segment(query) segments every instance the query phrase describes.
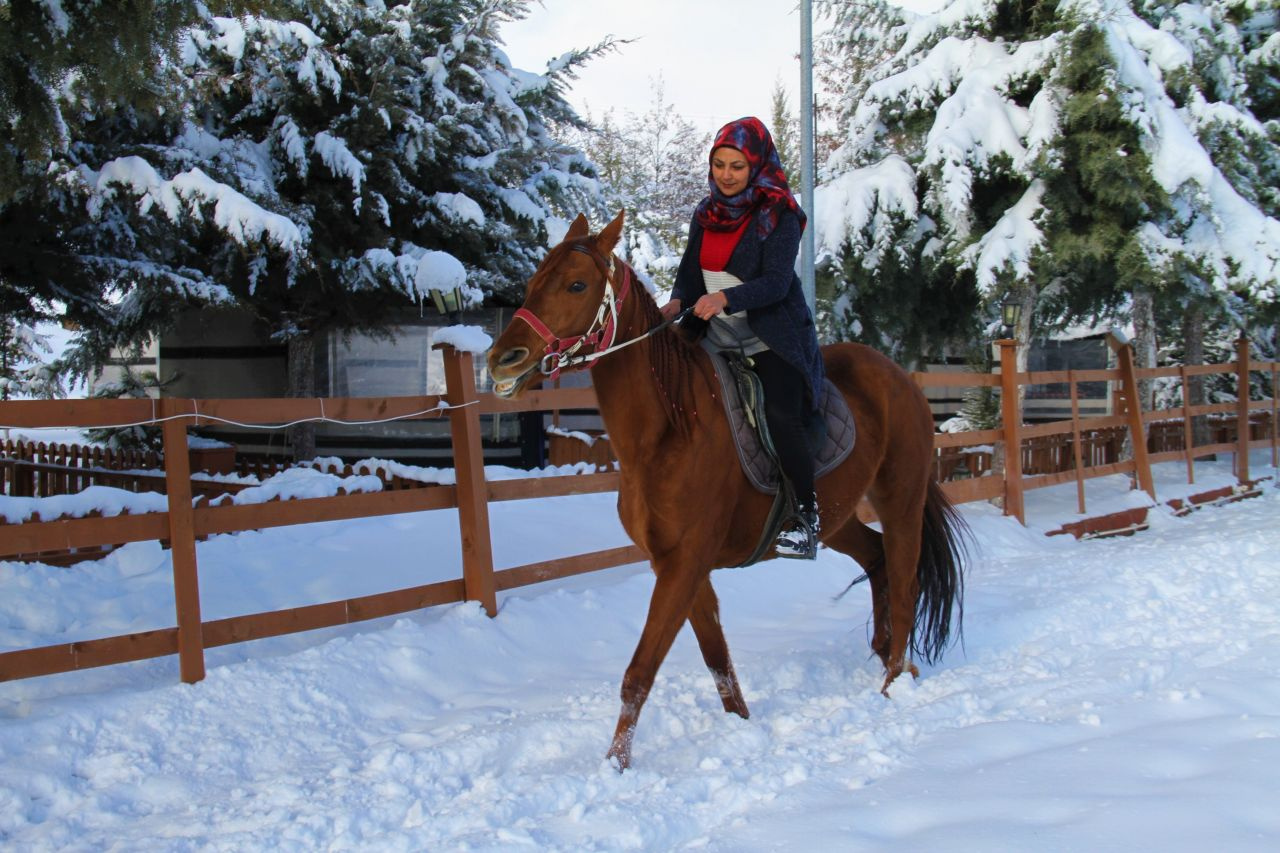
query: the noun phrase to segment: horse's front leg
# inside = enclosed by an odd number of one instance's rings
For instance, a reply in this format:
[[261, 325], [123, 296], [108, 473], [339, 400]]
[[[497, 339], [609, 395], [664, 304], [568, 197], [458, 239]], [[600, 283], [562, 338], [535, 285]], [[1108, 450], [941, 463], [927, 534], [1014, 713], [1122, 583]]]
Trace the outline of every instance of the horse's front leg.
[[737, 714], [745, 719], [749, 717], [749, 712], [734, 670], [719, 616], [718, 600], [708, 574], [697, 590], [689, 619], [697, 639], [705, 663], [712, 674], [725, 711]]
[[658, 669], [692, 609], [695, 594], [706, 573], [684, 566], [666, 566], [661, 568], [655, 565], [657, 580], [652, 594], [646, 622], [636, 649], [624, 676], [621, 691], [622, 706], [611, 746], [606, 756], [621, 771], [630, 766], [632, 742], [639, 714], [654, 681]]

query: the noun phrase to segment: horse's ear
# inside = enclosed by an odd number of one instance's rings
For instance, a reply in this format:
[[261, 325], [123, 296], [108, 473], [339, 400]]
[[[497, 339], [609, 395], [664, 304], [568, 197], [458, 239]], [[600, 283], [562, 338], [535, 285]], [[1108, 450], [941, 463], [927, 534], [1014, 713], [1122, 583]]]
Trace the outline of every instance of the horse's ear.
[[614, 220], [604, 227], [596, 238], [597, 248], [606, 256], [611, 253], [619, 241], [623, 226], [625, 215], [625, 209], [619, 211]]
[[564, 238], [565, 241], [586, 237], [589, 232], [589, 224], [585, 215], [580, 213], [573, 222], [570, 227]]

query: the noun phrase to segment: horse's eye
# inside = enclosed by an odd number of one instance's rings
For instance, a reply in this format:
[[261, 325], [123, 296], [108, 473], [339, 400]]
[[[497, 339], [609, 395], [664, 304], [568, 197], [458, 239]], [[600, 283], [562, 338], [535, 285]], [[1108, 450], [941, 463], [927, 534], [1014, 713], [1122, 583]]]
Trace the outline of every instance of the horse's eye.
[[568, 288], [569, 292], [574, 293], [580, 293], [586, 290], [587, 286], [585, 282], [581, 281], [575, 281]]

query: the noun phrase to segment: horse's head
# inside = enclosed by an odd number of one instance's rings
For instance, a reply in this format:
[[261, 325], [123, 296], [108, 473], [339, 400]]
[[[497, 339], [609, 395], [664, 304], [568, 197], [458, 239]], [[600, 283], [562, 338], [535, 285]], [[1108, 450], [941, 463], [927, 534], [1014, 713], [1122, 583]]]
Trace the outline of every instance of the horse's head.
[[616, 330], [616, 305], [624, 294], [615, 292], [613, 251], [622, 232], [624, 217], [623, 211], [597, 234], [591, 236], [587, 219], [579, 214], [561, 243], [551, 250], [528, 283], [523, 306], [493, 344], [487, 359], [495, 393], [502, 397], [517, 397], [530, 383], [559, 372], [557, 357], [563, 353], [589, 352], [609, 345]]

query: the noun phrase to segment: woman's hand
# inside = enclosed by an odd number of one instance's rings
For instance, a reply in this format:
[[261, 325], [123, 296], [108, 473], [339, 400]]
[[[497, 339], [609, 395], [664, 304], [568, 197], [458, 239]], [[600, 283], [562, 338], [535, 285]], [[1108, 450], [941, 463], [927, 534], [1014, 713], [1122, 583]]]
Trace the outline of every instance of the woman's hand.
[[727, 296], [722, 292], [716, 292], [711, 294], [703, 295], [695, 304], [693, 312], [699, 319], [708, 320], [724, 311], [727, 305]]
[[675, 317], [682, 310], [682, 303], [680, 299], [672, 298], [659, 309], [664, 320], [669, 320]]

